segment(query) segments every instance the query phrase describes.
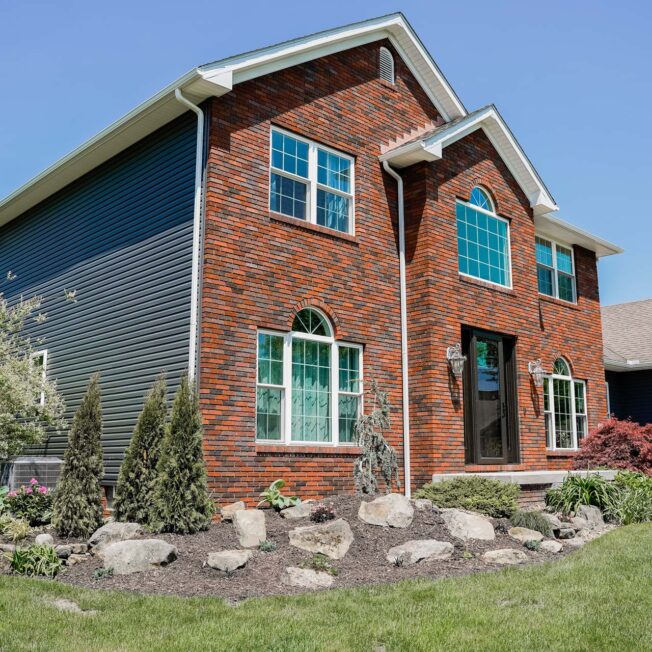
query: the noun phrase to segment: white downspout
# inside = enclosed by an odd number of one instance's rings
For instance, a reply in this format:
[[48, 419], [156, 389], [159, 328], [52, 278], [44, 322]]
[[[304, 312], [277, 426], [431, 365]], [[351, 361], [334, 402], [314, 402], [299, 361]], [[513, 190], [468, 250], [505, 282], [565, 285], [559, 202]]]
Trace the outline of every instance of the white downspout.
[[180, 88], [175, 88], [175, 95], [176, 99], [197, 115], [197, 130], [194, 203], [193, 225], [192, 268], [191, 291], [190, 337], [189, 350], [188, 375], [190, 380], [196, 380], [198, 362], [197, 358], [198, 342], [200, 275], [200, 262], [202, 223], [202, 201], [203, 167], [204, 129], [204, 112], [196, 105], [183, 96]]
[[411, 494], [410, 447], [409, 391], [408, 376], [409, 378], [408, 355], [407, 321], [406, 278], [405, 253], [405, 233], [404, 212], [403, 181], [401, 176], [390, 166], [388, 161], [383, 161], [383, 169], [397, 181], [398, 206], [399, 256], [400, 313], [401, 335], [402, 386], [403, 420], [404, 446], [403, 444], [404, 461], [405, 495], [409, 498]]

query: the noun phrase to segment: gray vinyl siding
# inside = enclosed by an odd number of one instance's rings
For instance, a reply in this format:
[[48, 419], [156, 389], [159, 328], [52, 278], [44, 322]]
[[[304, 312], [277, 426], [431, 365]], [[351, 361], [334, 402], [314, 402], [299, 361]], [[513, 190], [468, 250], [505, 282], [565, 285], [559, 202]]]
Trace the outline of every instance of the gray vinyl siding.
[[[30, 323], [29, 330], [48, 351], [48, 377], [55, 378], [67, 405], [67, 417], [71, 419], [92, 373], [99, 371], [103, 396], [105, 481], [113, 484], [143, 401], [143, 395], [162, 369], [167, 374], [171, 396], [188, 364], [196, 122], [193, 114], [185, 114], [0, 229], [0, 291], [9, 297], [41, 295], [44, 299], [41, 311], [48, 316], [44, 324]], [[29, 452], [63, 456], [67, 433], [52, 433], [42, 447]], [[76, 303], [65, 299], [64, 289], [76, 291]], [[8, 269], [18, 276], [13, 282], [4, 280]]]

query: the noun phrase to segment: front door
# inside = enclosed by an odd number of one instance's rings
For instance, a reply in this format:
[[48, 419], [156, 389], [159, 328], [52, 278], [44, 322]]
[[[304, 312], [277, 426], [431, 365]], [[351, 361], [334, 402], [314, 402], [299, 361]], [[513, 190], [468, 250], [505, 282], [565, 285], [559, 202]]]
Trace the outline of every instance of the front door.
[[477, 330], [466, 330], [463, 337], [463, 345], [467, 359], [465, 366], [464, 393], [465, 415], [465, 437], [466, 459], [468, 463], [489, 464], [504, 464], [518, 461], [516, 392], [514, 350], [514, 339], [494, 333]]

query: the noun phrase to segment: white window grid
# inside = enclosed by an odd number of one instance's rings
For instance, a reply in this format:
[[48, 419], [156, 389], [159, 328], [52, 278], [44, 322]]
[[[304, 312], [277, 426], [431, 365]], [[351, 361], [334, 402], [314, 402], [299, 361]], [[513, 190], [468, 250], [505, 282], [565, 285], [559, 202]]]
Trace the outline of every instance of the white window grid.
[[[548, 405], [548, 409], [544, 409], [544, 417], [546, 424], [546, 430], [548, 435], [547, 446], [548, 450], [562, 450], [566, 451], [579, 450], [579, 441], [587, 435], [587, 393], [585, 381], [572, 378], [571, 376], [556, 374], [551, 374], [546, 376], [547, 382], [543, 390], [547, 392]], [[555, 405], [554, 401], [554, 380], [566, 381], [570, 383], [571, 421], [572, 429], [572, 443], [571, 447], [557, 447], [556, 442]], [[583, 390], [583, 412], [577, 412], [576, 397], [576, 386], [582, 386]], [[578, 419], [577, 417], [581, 418], [583, 425], [583, 431], [578, 433], [577, 423]]]
[[[268, 185], [269, 199], [268, 203], [271, 211], [271, 175], [276, 174], [306, 185], [306, 222], [317, 226], [317, 191], [322, 190], [348, 199], [349, 212], [348, 217], [348, 235], [355, 235], [354, 207], [355, 183], [355, 171], [354, 158], [340, 151], [318, 143], [281, 128], [273, 127], [270, 131], [269, 149], [270, 172]], [[272, 136], [275, 131], [308, 145], [308, 178], [272, 166]], [[350, 161], [350, 192], [346, 192], [318, 182], [318, 150], [322, 150], [336, 155]], [[324, 225], [324, 227], [337, 232], [341, 232]], [[301, 218], [293, 218], [302, 221]]]
[[[281, 390], [281, 439], [262, 439], [256, 438], [257, 443], [275, 445], [310, 446], [355, 446], [358, 442], [339, 442], [339, 395], [346, 395], [358, 396], [358, 414], [362, 414], [364, 397], [363, 380], [364, 376], [363, 367], [363, 349], [362, 345], [341, 341], [337, 341], [331, 336], [324, 336], [292, 331], [287, 333], [265, 329], [258, 329], [257, 334], [256, 381], [258, 381], [258, 334], [265, 334], [283, 338], [283, 385], [264, 384], [256, 382], [257, 388], [272, 388]], [[292, 358], [292, 342], [296, 339], [309, 340], [331, 344], [330, 399], [331, 441], [326, 442], [292, 439], [291, 424]], [[350, 348], [359, 350], [359, 392], [340, 391], [339, 380], [339, 351], [340, 347]]]
[[[552, 271], [553, 294], [551, 295], [539, 292], [543, 296], [551, 296], [561, 301], [577, 304], [577, 289], [575, 261], [575, 255], [574, 248], [570, 245], [558, 242], [544, 235], [536, 234], [535, 243], [537, 239], [551, 245], [553, 267], [537, 261], [536, 262], [537, 269], [539, 266]], [[559, 287], [558, 274], [561, 273], [572, 278], [572, 286], [573, 298], [571, 302], [559, 296]], [[558, 246], [571, 252], [571, 274], [558, 269], [557, 260], [557, 250]], [[538, 287], [538, 279], [537, 281], [537, 289]]]
[[[511, 249], [511, 238], [510, 221], [494, 212], [489, 211], [469, 202], [458, 199], [457, 203], [482, 213], [506, 224], [507, 244], [507, 266], [506, 270], [507, 284], [505, 285], [488, 280], [481, 277], [465, 273], [460, 271], [459, 275], [463, 277], [479, 280], [490, 285], [509, 289], [513, 289], [512, 280]], [[488, 193], [482, 189], [487, 195], [489, 201], [493, 203]]]

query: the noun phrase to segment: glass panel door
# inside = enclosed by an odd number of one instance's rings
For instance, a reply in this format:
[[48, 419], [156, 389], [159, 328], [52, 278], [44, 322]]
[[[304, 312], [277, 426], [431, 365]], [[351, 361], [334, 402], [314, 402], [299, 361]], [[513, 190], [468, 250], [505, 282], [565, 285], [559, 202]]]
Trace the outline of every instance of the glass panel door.
[[476, 428], [478, 437], [480, 456], [484, 458], [503, 458], [505, 449], [505, 434], [503, 424], [503, 416], [502, 383], [500, 341], [493, 338], [477, 337], [475, 341], [476, 383], [477, 392], [476, 399]]

